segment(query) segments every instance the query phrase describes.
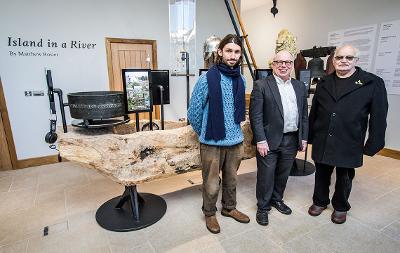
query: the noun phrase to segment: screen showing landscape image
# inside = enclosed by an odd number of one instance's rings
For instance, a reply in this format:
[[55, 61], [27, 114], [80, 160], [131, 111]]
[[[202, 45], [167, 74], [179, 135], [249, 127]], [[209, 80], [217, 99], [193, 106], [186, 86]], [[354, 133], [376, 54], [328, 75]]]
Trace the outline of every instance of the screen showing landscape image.
[[149, 71], [125, 71], [124, 76], [125, 80], [124, 81], [126, 96], [127, 108], [128, 112], [140, 112], [151, 111], [151, 99], [149, 77]]

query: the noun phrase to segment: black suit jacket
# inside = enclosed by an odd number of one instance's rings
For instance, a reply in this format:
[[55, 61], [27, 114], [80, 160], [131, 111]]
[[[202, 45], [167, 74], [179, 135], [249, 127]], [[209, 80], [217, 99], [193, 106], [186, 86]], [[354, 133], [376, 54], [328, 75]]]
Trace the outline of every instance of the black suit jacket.
[[[255, 81], [251, 95], [250, 102], [250, 121], [253, 133], [253, 142], [256, 143], [260, 141], [267, 140], [270, 150], [274, 150], [278, 148], [282, 140], [284, 123], [282, 101], [276, 81], [273, 75], [267, 77], [267, 78]], [[307, 140], [308, 130], [308, 115], [307, 94], [305, 85], [299, 81], [291, 78], [291, 82], [295, 92], [297, 100], [299, 118], [298, 127], [298, 143], [300, 149], [302, 140]]]
[[[379, 77], [371, 73], [366, 72], [357, 67], [358, 71], [355, 83], [349, 85], [341, 96], [337, 97], [335, 91], [335, 83], [334, 79], [335, 73], [325, 77], [318, 83], [313, 99], [310, 115], [310, 126], [309, 143], [312, 143], [312, 157], [315, 162], [341, 167], [350, 168], [360, 167], [363, 162], [363, 153], [370, 156], [375, 154], [385, 146], [385, 140], [386, 120], [388, 108], [387, 94], [383, 80]], [[367, 141], [365, 141], [367, 127], [369, 132]]]

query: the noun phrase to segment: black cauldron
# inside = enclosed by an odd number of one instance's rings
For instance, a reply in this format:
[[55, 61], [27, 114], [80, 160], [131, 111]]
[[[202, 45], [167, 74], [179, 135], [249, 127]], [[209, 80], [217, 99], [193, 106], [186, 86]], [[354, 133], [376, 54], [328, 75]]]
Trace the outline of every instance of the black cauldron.
[[68, 102], [70, 110], [71, 117], [77, 119], [83, 119], [87, 120], [96, 119], [108, 119], [125, 115], [125, 109], [123, 92], [115, 91], [93, 91], [89, 92], [84, 92], [68, 93]]

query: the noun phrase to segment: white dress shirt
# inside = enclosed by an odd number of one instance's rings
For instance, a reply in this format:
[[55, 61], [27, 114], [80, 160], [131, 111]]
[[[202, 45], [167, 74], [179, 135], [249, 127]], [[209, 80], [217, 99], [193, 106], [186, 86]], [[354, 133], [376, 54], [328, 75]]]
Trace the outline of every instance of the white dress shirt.
[[280, 78], [278, 76], [274, 75], [279, 91], [281, 98], [283, 108], [284, 120], [284, 126], [283, 133], [294, 132], [298, 130], [298, 125], [299, 115], [298, 111], [296, 95], [294, 90], [290, 79], [285, 82]]

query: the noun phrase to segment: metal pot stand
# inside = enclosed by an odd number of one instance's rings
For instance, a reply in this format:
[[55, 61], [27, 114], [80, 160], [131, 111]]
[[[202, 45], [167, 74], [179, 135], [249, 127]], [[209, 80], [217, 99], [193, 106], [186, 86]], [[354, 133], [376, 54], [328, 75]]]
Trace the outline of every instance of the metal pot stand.
[[[71, 117], [76, 119], [72, 121], [72, 125], [76, 127], [91, 129], [92, 128], [104, 128], [129, 122], [129, 118], [124, 109], [123, 93], [115, 91], [104, 91], [82, 92], [72, 93], [68, 94], [68, 103], [63, 102], [62, 89], [54, 88], [50, 70], [46, 70], [46, 76], [51, 113], [56, 115], [55, 104], [54, 99], [54, 93], [58, 93], [60, 110], [62, 117], [64, 133], [67, 133], [67, 126], [65, 116], [64, 107], [69, 106]], [[137, 230], [150, 226], [160, 220], [166, 212], [167, 206], [165, 201], [162, 197], [149, 193], [143, 193], [139, 194], [135, 185], [131, 186], [126, 186], [123, 195], [110, 199], [99, 207], [96, 213], [96, 220], [101, 227], [108, 230], [122, 232]], [[136, 130], [139, 131], [139, 117], [136, 113]], [[55, 133], [56, 116], [55, 119], [50, 123], [54, 124], [54, 131]], [[152, 130], [152, 121], [150, 117], [150, 130]], [[61, 163], [61, 158], [59, 155], [59, 160]]]
[[125, 119], [106, 119], [92, 120], [88, 119], [80, 120], [73, 120], [71, 123], [72, 126], [84, 128], [90, 128], [88, 129], [95, 128], [101, 128], [114, 126], [122, 124], [127, 123], [131, 120], [127, 116], [123, 118]]
[[[125, 186], [125, 190], [122, 195], [111, 199], [107, 201], [99, 207], [96, 213], [96, 221], [103, 228], [111, 231], [122, 232], [137, 230], [150, 226], [160, 220], [166, 212], [167, 206], [165, 201], [162, 197], [149, 193], [138, 193], [136, 185], [131, 186]], [[124, 109], [123, 93], [114, 91], [95, 91], [93, 92], [81, 92], [68, 94], [70, 107], [71, 117], [76, 119], [71, 122], [73, 126], [87, 129], [106, 128], [126, 123], [130, 120]], [[136, 131], [139, 132], [139, 116], [136, 112]], [[152, 124], [149, 129], [152, 130]], [[151, 117], [150, 122], [152, 123]]]

